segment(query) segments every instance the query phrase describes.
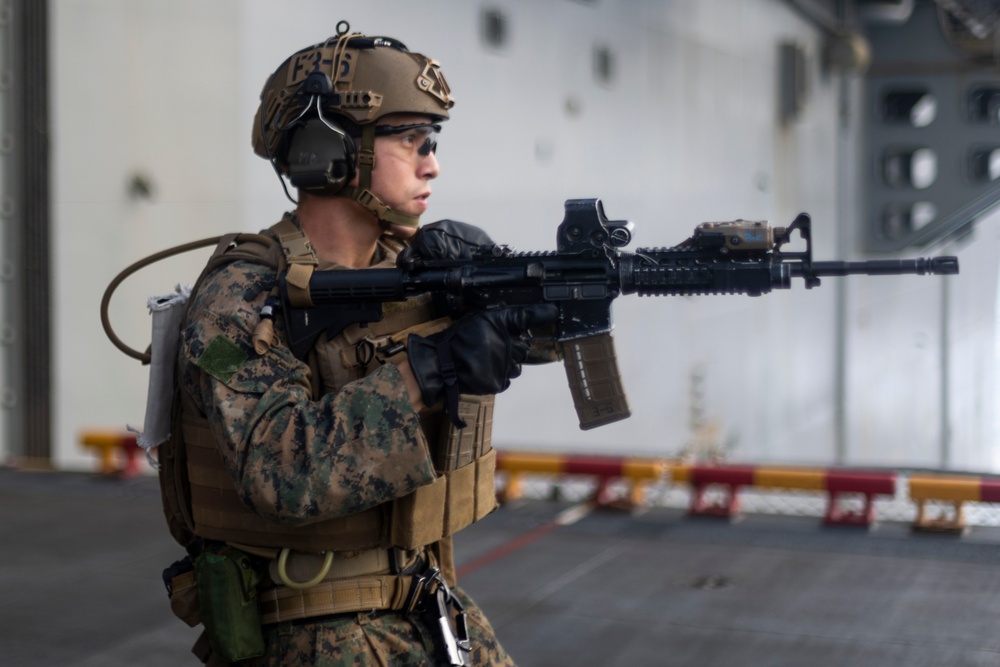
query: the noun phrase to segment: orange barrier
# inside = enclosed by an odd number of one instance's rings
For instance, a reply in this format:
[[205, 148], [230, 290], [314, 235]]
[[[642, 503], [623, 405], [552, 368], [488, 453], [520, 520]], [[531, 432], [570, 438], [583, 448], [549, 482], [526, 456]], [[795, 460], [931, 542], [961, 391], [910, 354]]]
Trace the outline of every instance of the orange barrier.
[[[688, 483], [693, 487], [689, 515], [731, 517], [739, 512], [738, 491], [747, 486], [756, 488], [822, 491], [828, 493], [828, 503], [823, 522], [830, 525], [870, 526], [875, 520], [874, 499], [875, 495], [895, 495], [896, 474], [892, 472], [833, 470], [815, 468], [769, 467], [723, 465], [703, 466], [675, 465], [671, 477], [674, 482]], [[842, 501], [851, 496], [862, 496], [863, 508], [859, 511], [847, 511], [842, 508]], [[706, 501], [705, 493], [713, 488], [721, 492], [722, 498], [715, 502]]]
[[[959, 532], [965, 529], [964, 502], [1000, 502], [1000, 479], [972, 476], [913, 474], [909, 478], [909, 497], [916, 503], [917, 513], [913, 527], [919, 530]], [[951, 505], [951, 516], [944, 513], [933, 515], [929, 511], [929, 504], [935, 502]]]
[[507, 483], [502, 496], [503, 501], [520, 497], [524, 473], [563, 475], [582, 475], [598, 477], [598, 487], [592, 499], [598, 504], [605, 505], [615, 502], [607, 487], [612, 480], [626, 480], [633, 485], [627, 505], [634, 506], [642, 503], [645, 487], [648, 483], [663, 479], [669, 466], [664, 460], [604, 456], [545, 454], [514, 452], [497, 451], [497, 470], [507, 473]]
[[80, 442], [83, 447], [94, 450], [99, 455], [99, 472], [104, 475], [128, 478], [140, 474], [140, 459], [138, 455], [141, 450], [136, 441], [136, 434], [128, 431], [118, 431], [102, 430], [85, 432], [81, 435]]
[[[633, 507], [642, 503], [645, 488], [649, 483], [665, 479], [668, 472], [673, 482], [691, 485], [692, 491], [689, 515], [731, 517], [739, 512], [739, 490], [744, 487], [817, 491], [827, 493], [829, 498], [823, 522], [832, 525], [870, 526], [875, 520], [874, 498], [879, 495], [894, 495], [896, 490], [896, 472], [852, 470], [829, 470], [817, 468], [765, 467], [738, 465], [696, 465], [672, 464], [662, 459], [653, 459], [498, 451], [497, 470], [505, 472], [509, 477], [501, 499], [509, 500], [520, 496], [524, 474], [530, 473], [556, 475], [584, 475], [596, 477], [599, 483], [592, 500], [604, 506], [613, 501], [607, 488], [612, 480], [625, 480], [633, 483], [628, 505]], [[843, 510], [843, 500], [859, 496], [863, 500], [862, 510]], [[714, 501], [708, 499], [711, 489], [720, 492], [721, 498]]]

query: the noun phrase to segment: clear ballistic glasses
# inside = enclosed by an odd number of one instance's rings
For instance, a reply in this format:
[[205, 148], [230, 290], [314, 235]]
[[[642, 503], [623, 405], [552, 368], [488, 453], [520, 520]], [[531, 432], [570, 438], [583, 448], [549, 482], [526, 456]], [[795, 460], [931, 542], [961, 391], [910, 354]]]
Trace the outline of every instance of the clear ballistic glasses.
[[388, 136], [397, 137], [400, 145], [410, 150], [415, 155], [423, 157], [436, 152], [438, 135], [441, 129], [441, 124], [421, 123], [393, 126], [395, 125], [380, 125], [375, 128], [375, 137]]

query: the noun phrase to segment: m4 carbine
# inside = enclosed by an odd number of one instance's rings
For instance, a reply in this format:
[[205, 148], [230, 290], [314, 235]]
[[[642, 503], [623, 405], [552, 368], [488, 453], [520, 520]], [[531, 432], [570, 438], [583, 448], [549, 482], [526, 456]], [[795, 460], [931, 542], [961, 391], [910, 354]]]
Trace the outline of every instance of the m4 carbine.
[[[630, 411], [620, 377], [612, 339], [611, 302], [622, 293], [649, 296], [728, 294], [760, 295], [775, 289], [791, 288], [792, 278], [803, 277], [807, 289], [819, 285], [823, 276], [913, 274], [958, 274], [957, 257], [857, 261], [812, 261], [811, 218], [803, 212], [787, 227], [770, 227], [766, 222], [740, 221], [700, 224], [689, 239], [671, 248], [638, 248], [634, 253], [620, 250], [631, 241], [633, 224], [606, 219], [600, 199], [567, 200], [564, 221], [558, 226], [556, 251], [516, 252], [504, 245], [482, 246], [468, 259], [403, 261], [398, 268], [314, 271], [308, 281], [309, 307], [292, 307], [284, 274], [279, 280], [289, 344], [295, 356], [303, 358], [321, 332], [333, 336], [351, 324], [381, 321], [383, 304], [433, 292], [445, 298], [451, 312], [549, 302], [559, 307], [555, 335], [560, 346], [581, 429], [588, 429], [629, 417]], [[796, 230], [805, 242], [805, 250], [793, 252], [782, 250]]]

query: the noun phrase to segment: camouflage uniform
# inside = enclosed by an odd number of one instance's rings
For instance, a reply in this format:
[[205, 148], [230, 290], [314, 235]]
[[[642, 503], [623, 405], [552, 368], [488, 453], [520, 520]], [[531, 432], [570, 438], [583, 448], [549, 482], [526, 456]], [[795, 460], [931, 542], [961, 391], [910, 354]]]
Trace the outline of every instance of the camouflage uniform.
[[[250, 339], [269, 290], [260, 287], [274, 284], [275, 274], [267, 267], [239, 262], [222, 267], [207, 278], [194, 297], [182, 339], [180, 382], [209, 421], [219, 449], [245, 503], [264, 518], [290, 525], [300, 525], [319, 518], [349, 515], [405, 495], [436, 478], [428, 447], [415, 411], [396, 367], [389, 364], [338, 392], [313, 399], [308, 366], [295, 358], [286, 345], [278, 345], [261, 357], [254, 352]], [[259, 291], [249, 302], [245, 297]]]
[[[276, 667], [286, 665], [340, 666], [423, 667], [431, 664], [433, 634], [420, 619], [409, 620], [398, 613], [374, 613], [370, 614], [360, 613], [346, 617], [306, 624], [284, 623], [265, 628], [265, 637], [269, 654], [264, 658], [240, 662], [241, 665]], [[514, 665], [498, 642], [488, 621], [482, 613], [463, 592], [456, 590], [468, 613], [469, 632], [472, 644], [471, 665]]]
[[[223, 265], [205, 277], [192, 301], [184, 328], [179, 363], [179, 385], [208, 420], [219, 451], [244, 503], [264, 518], [291, 526], [354, 514], [408, 494], [436, 479], [430, 447], [396, 365], [387, 364], [336, 392], [314, 397], [309, 366], [293, 356], [284, 341], [262, 356], [254, 351], [251, 339], [261, 308], [275, 285], [275, 270], [243, 260]], [[431, 665], [432, 635], [422, 623], [394, 610], [307, 619], [265, 626], [266, 656], [239, 663], [251, 665]], [[482, 613], [461, 591], [456, 591], [468, 612], [474, 665], [512, 665]], [[274, 330], [284, 339], [280, 316]]]

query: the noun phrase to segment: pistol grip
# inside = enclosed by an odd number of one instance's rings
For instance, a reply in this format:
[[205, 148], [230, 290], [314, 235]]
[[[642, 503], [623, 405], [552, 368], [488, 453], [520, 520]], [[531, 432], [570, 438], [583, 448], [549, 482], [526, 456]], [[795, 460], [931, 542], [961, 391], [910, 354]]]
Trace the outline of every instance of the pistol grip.
[[564, 363], [581, 430], [587, 430], [627, 418], [631, 412], [621, 381], [613, 340], [610, 332], [568, 341], [562, 343]]

